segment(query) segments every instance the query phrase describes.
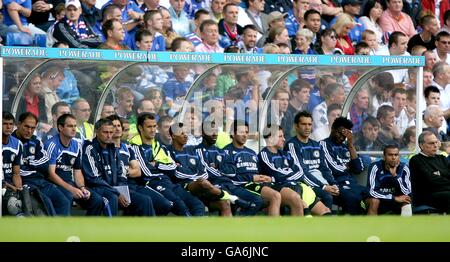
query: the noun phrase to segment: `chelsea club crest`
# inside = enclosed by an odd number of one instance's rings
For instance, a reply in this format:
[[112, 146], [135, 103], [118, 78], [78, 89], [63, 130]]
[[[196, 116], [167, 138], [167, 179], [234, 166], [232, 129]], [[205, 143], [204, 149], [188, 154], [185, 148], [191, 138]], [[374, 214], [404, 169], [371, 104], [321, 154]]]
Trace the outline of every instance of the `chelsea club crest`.
[[316, 151], [313, 151], [313, 155], [315, 158], [319, 158], [320, 156], [320, 152], [318, 150], [314, 150]]

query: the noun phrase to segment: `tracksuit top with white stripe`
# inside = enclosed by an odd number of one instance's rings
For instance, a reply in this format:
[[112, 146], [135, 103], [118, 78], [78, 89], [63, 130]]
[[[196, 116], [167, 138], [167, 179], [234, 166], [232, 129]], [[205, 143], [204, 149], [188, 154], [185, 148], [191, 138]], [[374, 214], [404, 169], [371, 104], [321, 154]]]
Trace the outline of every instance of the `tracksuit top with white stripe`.
[[136, 156], [134, 151], [131, 147], [131, 146], [125, 143], [121, 142], [120, 145], [119, 151], [120, 155], [120, 158], [122, 162], [123, 175], [124, 179], [128, 182], [129, 166], [130, 161], [136, 160]]
[[330, 168], [335, 179], [339, 184], [353, 183], [357, 183], [352, 174], [359, 174], [364, 170], [364, 166], [362, 160], [359, 156], [355, 159], [352, 160], [350, 154], [349, 150], [346, 144], [337, 144], [332, 141], [330, 137], [320, 142], [321, 147], [325, 154], [325, 158], [327, 162], [329, 168]]
[[96, 137], [92, 141], [86, 140], [83, 145], [82, 166], [82, 170], [88, 186], [95, 187], [101, 186], [106, 187], [113, 191], [117, 195], [121, 194], [111, 186], [127, 185], [127, 182], [123, 174], [123, 164], [121, 160], [119, 150], [113, 143], [107, 144], [106, 148], [102, 148]]
[[22, 161], [22, 143], [15, 137], [9, 136], [7, 144], [2, 144], [2, 167], [4, 178], [3, 176], [4, 181], [12, 185], [13, 185], [12, 177], [13, 175], [13, 166], [20, 166]]
[[319, 142], [309, 139], [307, 143], [303, 143], [294, 135], [285, 145], [284, 150], [289, 152], [293, 158], [295, 164], [300, 166], [303, 171], [305, 175], [305, 183], [313, 187], [318, 187], [323, 189], [325, 185], [335, 185], [336, 183], [331, 171], [326, 162], [324, 152], [320, 146]]
[[389, 171], [384, 169], [385, 161], [381, 160], [371, 164], [369, 167], [368, 176], [368, 182], [369, 192], [372, 197], [379, 199], [394, 200], [395, 196], [404, 195], [411, 195], [410, 171], [408, 167], [405, 163], [401, 162], [396, 171], [396, 176], [393, 176]]
[[235, 172], [234, 165], [231, 155], [226, 154], [224, 150], [220, 149], [216, 146], [212, 145], [208, 147], [204, 141], [197, 146], [196, 150], [208, 173], [208, 178], [213, 184], [217, 184], [232, 183], [231, 178], [235, 176]]
[[290, 153], [281, 150], [277, 150], [277, 153], [273, 153], [266, 147], [259, 152], [258, 156], [259, 160], [258, 164], [260, 173], [264, 175], [271, 176], [274, 183], [278, 185], [281, 185], [287, 182], [295, 182], [300, 181], [304, 182], [304, 174], [302, 170], [294, 163], [294, 160]]
[[185, 146], [182, 151], [176, 151], [172, 144], [167, 147], [167, 148], [170, 155], [175, 162], [176, 168], [175, 176], [171, 177], [174, 182], [183, 184], [198, 180], [200, 178], [208, 179], [208, 174], [204, 165], [193, 146]]
[[74, 182], [73, 175], [73, 169], [81, 169], [81, 148], [79, 143], [75, 139], [71, 139], [67, 147], [62, 144], [59, 135], [55, 135], [44, 143], [45, 147], [49, 156], [49, 165], [55, 165], [55, 173], [61, 177], [64, 181], [70, 183]]
[[245, 147], [241, 149], [234, 146], [232, 142], [224, 148], [226, 154], [231, 156], [233, 161], [236, 175], [232, 178], [234, 185], [244, 185], [248, 183], [253, 182], [253, 176], [259, 174], [258, 165], [258, 156], [254, 151], [249, 148]]
[[47, 177], [48, 171], [48, 162], [49, 160], [47, 152], [44, 150], [44, 146], [42, 142], [39, 138], [34, 135], [28, 140], [26, 139], [20, 140], [17, 135], [15, 130], [12, 135], [13, 136], [21, 141], [23, 146], [23, 152], [22, 156], [23, 164], [20, 165], [20, 175], [24, 178], [31, 179], [38, 178], [43, 179], [41, 178]]
[[144, 184], [149, 181], [160, 176], [164, 175], [173, 176], [176, 169], [176, 165], [172, 158], [166, 153], [164, 146], [161, 146], [159, 142], [154, 138], [151, 145], [145, 144], [139, 145], [133, 144], [132, 147], [136, 155], [136, 158], [140, 164], [142, 173], [140, 177], [134, 179], [140, 184]]

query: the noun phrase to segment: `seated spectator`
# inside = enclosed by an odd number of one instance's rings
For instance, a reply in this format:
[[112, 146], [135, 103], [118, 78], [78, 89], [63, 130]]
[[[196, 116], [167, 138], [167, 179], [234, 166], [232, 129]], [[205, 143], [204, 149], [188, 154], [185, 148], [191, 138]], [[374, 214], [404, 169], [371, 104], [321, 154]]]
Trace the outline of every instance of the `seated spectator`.
[[219, 31], [218, 26], [216, 22], [212, 20], [205, 20], [200, 26], [200, 34], [202, 41], [202, 43], [196, 46], [195, 49], [196, 52], [215, 53], [223, 53], [224, 49], [219, 45]]
[[337, 35], [337, 39], [336, 46], [334, 47], [338, 48], [343, 51], [343, 54], [348, 55], [354, 55], [355, 51], [349, 34], [352, 29], [355, 25], [355, 23], [353, 19], [350, 15], [343, 13], [345, 14], [342, 14], [337, 18], [336, 23], [331, 27], [336, 31]]
[[245, 9], [245, 13], [248, 17], [248, 18], [251, 22], [251, 24], [249, 24], [254, 26], [256, 31], [256, 38], [255, 42], [259, 40], [265, 33], [269, 29], [268, 20], [268, 16], [264, 11], [264, 7], [265, 1], [263, 0], [249, 0], [248, 3], [248, 7], [249, 8]]
[[105, 103], [102, 108], [100, 118], [105, 118], [111, 115], [114, 115], [115, 114], [115, 110], [113, 106], [111, 104], [107, 104]]
[[[200, 35], [201, 35], [200, 26], [203, 22], [204, 21], [210, 19], [208, 10], [203, 9], [199, 9], [199, 10], [195, 12], [194, 21], [194, 30], [190, 33], [183, 36], [190, 41], [194, 46], [195, 47], [199, 45], [202, 41]], [[224, 0], [220, 0], [218, 1], [222, 1]]]
[[53, 105], [61, 100], [58, 95], [56, 91], [64, 79], [64, 74], [62, 69], [58, 67], [51, 67], [45, 71], [42, 75], [42, 86], [41, 95], [44, 97], [47, 117], [49, 121], [52, 117], [51, 109]]
[[324, 30], [323, 30], [318, 41], [317, 40], [316, 53], [319, 54], [330, 55], [335, 54], [337, 39], [337, 35], [334, 29], [326, 29]]
[[377, 42], [376, 37], [376, 35], [374, 31], [367, 29], [362, 33], [362, 42], [365, 43], [369, 46], [370, 50], [369, 54], [372, 55], [389, 55], [389, 51], [387, 47], [387, 45], [381, 45]]
[[217, 23], [222, 19], [223, 19], [223, 8], [225, 5], [227, 1], [225, 0], [212, 0], [211, 3], [210, 10], [211, 8], [210, 15], [210, 19], [211, 19]]
[[389, 105], [382, 105], [377, 112], [377, 119], [380, 123], [380, 130], [379, 134], [377, 138], [378, 143], [384, 146], [391, 144], [397, 144], [400, 140], [400, 135], [399, 128], [395, 124], [395, 111], [393, 107]]
[[118, 89], [116, 93], [116, 98], [115, 96], [117, 107], [116, 105], [115, 111], [118, 116], [122, 118], [129, 119], [132, 115], [134, 101], [134, 97], [135, 97], [131, 89], [124, 87], [122, 87]]
[[385, 34], [389, 35], [396, 31], [402, 32], [408, 39], [417, 33], [412, 20], [410, 16], [402, 11], [403, 5], [403, 0], [386, 0], [387, 5], [387, 9], [383, 12], [379, 20], [379, 23]]
[[148, 51], [151, 50], [153, 42], [153, 36], [149, 30], [145, 29], [140, 29], [136, 32], [135, 37], [135, 44], [137, 48], [137, 49], [134, 50], [144, 51]]
[[187, 39], [183, 37], [176, 37], [172, 42], [171, 46], [171, 50], [174, 52], [194, 52], [194, 45]]
[[412, 198], [410, 175], [410, 171], [406, 163], [400, 162], [399, 151], [399, 147], [396, 145], [389, 145], [383, 148], [383, 159], [374, 163], [369, 167], [367, 183], [370, 196], [366, 200], [368, 215], [375, 215], [389, 213], [400, 214], [403, 206], [412, 204]]
[[[32, 13], [32, 0], [17, 1], [19, 0], [3, 0], [4, 7], [3, 9], [4, 23], [8, 28], [8, 32], [22, 32], [30, 35], [34, 37], [35, 34], [41, 34], [45, 35], [45, 31], [28, 22], [27, 19]], [[50, 8], [50, 4], [44, 3], [46, 8]]]
[[90, 24], [91, 27], [94, 27], [97, 22], [101, 20], [102, 16], [101, 11], [95, 6], [97, 2], [97, 0], [80, 0], [81, 4], [82, 12], [82, 14], [86, 22]]
[[[309, 9], [311, 10], [306, 11], [304, 16], [305, 24], [305, 29], [309, 29], [313, 34], [313, 35], [310, 46], [313, 50], [317, 46], [320, 32], [328, 27], [325, 25], [321, 25], [321, 21], [322, 21], [321, 15], [319, 11], [314, 9]], [[313, 0], [311, 1], [316, 1], [320, 2], [320, 0]], [[316, 5], [322, 5], [320, 4], [322, 3], [318, 4]], [[310, 3], [310, 7], [312, 3]]]
[[299, 78], [299, 79], [294, 80], [288, 87], [289, 91], [290, 89], [290, 94], [291, 94], [289, 103], [288, 110], [291, 114], [295, 116], [297, 112], [304, 111], [307, 109], [308, 102], [310, 97], [311, 87], [310, 83], [309, 82]]
[[[172, 26], [174, 32], [179, 36], [183, 36], [190, 33], [190, 17], [188, 17], [188, 14], [184, 11], [186, 1], [184, 0], [169, 0], [170, 6], [168, 10], [168, 12], [171, 22], [171, 28]], [[164, 14], [163, 12], [163, 16], [164, 18]]]
[[[160, 11], [161, 14], [163, 19], [162, 34], [163, 35], [165, 40], [166, 50], [170, 50], [171, 48], [172, 43], [174, 39], [179, 37], [183, 35], [176, 32], [173, 28], [172, 17], [168, 9], [164, 8], [161, 8]], [[189, 28], [189, 26], [188, 22], [184, 24], [187, 24]], [[183, 2], [178, 0], [177, 2]], [[174, 1], [176, 0], [172, 0], [170, 1]], [[189, 30], [186, 32], [190, 32]]]
[[[450, 69], [450, 65], [444, 62], [439, 62], [434, 65], [433, 70], [433, 80], [432, 85], [437, 87], [439, 90], [441, 94], [440, 98], [441, 102], [441, 108], [444, 110], [450, 109], [450, 79], [449, 75]], [[449, 44], [450, 42], [450, 37], [449, 39]]]
[[384, 33], [379, 23], [379, 18], [382, 16], [383, 8], [381, 4], [381, 0], [369, 0], [365, 3], [362, 15], [358, 20], [365, 25], [366, 30], [363, 31], [362, 39], [364, 42], [364, 32], [369, 30], [374, 33], [375, 38], [375, 42], [380, 46], [385, 45]]
[[[349, 36], [352, 44], [354, 45], [357, 43], [361, 42], [362, 33], [364, 32], [366, 28], [364, 23], [363, 23], [356, 17], [359, 17], [361, 8], [361, 2], [358, 0], [344, 0], [340, 3], [343, 9], [343, 13], [349, 15], [352, 19], [354, 23], [353, 27], [348, 33]], [[337, 21], [338, 17], [335, 17], [330, 23], [331, 27]]]
[[153, 10], [146, 12], [144, 16], [144, 28], [150, 31], [153, 36], [153, 42], [151, 51], [166, 51], [165, 40], [164, 36], [162, 35], [163, 31], [163, 20], [161, 12], [157, 10]]
[[55, 24], [54, 32], [53, 36], [57, 41], [66, 42], [70, 48], [95, 48], [101, 44], [101, 40], [99, 36], [95, 34], [91, 26], [85, 22], [83, 17], [81, 15], [81, 5], [79, 0], [68, 0], [65, 5], [66, 9], [66, 18], [63, 19]]
[[435, 44], [437, 48], [432, 51], [436, 54], [436, 60], [437, 62], [442, 61], [448, 63], [446, 64], [450, 64], [450, 54], [449, 56], [450, 50], [450, 33], [444, 32], [446, 31], [440, 31], [436, 36], [436, 40]]
[[276, 27], [280, 27], [285, 28], [285, 18], [289, 15], [286, 13], [281, 13], [278, 11], [274, 11], [269, 14], [268, 19], [268, 28], [263, 35], [257, 42], [257, 46], [259, 47], [263, 47], [266, 42], [267, 44], [267, 40], [270, 30]]
[[444, 122], [443, 112], [439, 105], [429, 105], [425, 111], [423, 116], [424, 124], [424, 130], [430, 131], [434, 133], [438, 139], [442, 142], [446, 141], [450, 141], [450, 137], [446, 134], [447, 129], [447, 125], [445, 121]]
[[450, 212], [450, 162], [443, 155], [437, 154], [440, 143], [435, 134], [429, 131], [424, 131], [418, 138], [419, 145], [421, 152], [412, 157], [409, 163], [411, 174], [411, 178], [413, 197], [413, 206], [428, 205], [437, 208], [444, 212]]
[[316, 52], [311, 48], [311, 44], [314, 36], [313, 32], [308, 29], [304, 28], [297, 31], [295, 39], [296, 44], [296, 48], [294, 49], [292, 53], [295, 54], [316, 54]]
[[65, 4], [63, 3], [59, 3], [54, 9], [55, 20], [57, 20], [52, 23], [46, 32], [46, 46], [49, 47], [57, 47], [52, 45], [56, 44], [54, 43], [59, 43], [53, 36], [55, 23], [65, 18], [66, 15], [65, 10]]
[[354, 125], [352, 130], [354, 133], [358, 133], [362, 129], [362, 125], [365, 120], [368, 116], [369, 101], [369, 97], [367, 89], [361, 89], [356, 95], [355, 99], [353, 101], [352, 105], [350, 109], [350, 118], [353, 124]]
[[409, 39], [407, 52], [411, 53], [412, 48], [417, 45], [422, 45], [428, 50], [433, 50], [436, 48], [435, 41], [435, 35], [438, 33], [439, 27], [437, 19], [431, 15], [425, 15], [420, 19], [419, 23], [422, 29], [420, 33], [413, 36]]
[[192, 82], [187, 79], [189, 72], [189, 68], [184, 65], [176, 65], [178, 66], [173, 66], [174, 78], [168, 80], [163, 86], [163, 90], [166, 97], [166, 101], [170, 109], [170, 114], [173, 116], [180, 109], [182, 101], [192, 83]]
[[343, 104], [345, 100], [345, 95], [343, 86], [339, 84], [335, 83], [336, 84], [329, 84], [325, 86], [323, 94], [321, 92], [321, 95], [325, 100], [314, 108], [312, 112], [313, 117], [314, 121], [313, 126], [313, 130], [318, 129], [324, 126], [328, 126], [332, 124], [328, 121], [327, 114], [327, 107], [332, 104]]
[[[330, 124], [332, 124], [336, 118], [340, 117], [342, 113], [342, 105], [340, 104], [331, 104], [331, 105], [327, 107], [327, 118]], [[325, 126], [325, 125], [313, 130], [311, 137], [313, 139], [317, 141], [320, 141], [326, 138], [330, 135], [331, 129], [331, 125]]]
[[220, 45], [223, 49], [231, 45], [237, 45], [240, 40], [241, 36], [243, 33], [243, 29], [239, 24], [238, 26], [238, 21], [239, 9], [237, 5], [230, 3], [224, 6], [223, 10], [224, 18], [218, 22], [218, 27], [220, 38]]
[[257, 35], [258, 31], [255, 25], [249, 24], [251, 25], [246, 25], [243, 29], [243, 34], [241, 40], [240, 42], [239, 40], [238, 46], [241, 54], [242, 53], [262, 53], [262, 49], [257, 47], [256, 48]]
[[112, 20], [107, 20], [102, 26], [102, 30], [103, 34], [106, 38], [106, 41], [98, 46], [99, 49], [103, 49], [124, 50], [128, 50], [130, 49], [126, 46], [121, 44], [125, 37], [125, 32], [122, 23], [118, 20], [110, 19]]
[[91, 114], [91, 109], [89, 104], [87, 100], [83, 98], [77, 98], [72, 105], [72, 114], [76, 117], [77, 123], [77, 133], [76, 137], [82, 142], [86, 140], [92, 140], [94, 136], [94, 126], [88, 122]]

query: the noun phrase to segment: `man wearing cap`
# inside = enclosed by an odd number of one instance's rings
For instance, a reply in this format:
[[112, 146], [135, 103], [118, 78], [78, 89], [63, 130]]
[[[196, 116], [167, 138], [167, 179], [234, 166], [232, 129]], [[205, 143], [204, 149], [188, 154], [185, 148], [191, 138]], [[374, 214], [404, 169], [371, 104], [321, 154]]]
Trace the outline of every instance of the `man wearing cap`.
[[68, 44], [70, 48], [96, 48], [102, 42], [99, 36], [95, 34], [92, 28], [81, 16], [82, 11], [81, 4], [79, 0], [69, 0], [65, 2], [66, 13], [66, 17], [59, 21], [55, 25], [53, 36], [60, 42], [64, 42]]
[[[365, 27], [364, 23], [360, 22], [357, 16], [359, 16], [361, 8], [361, 4], [360, 0], [343, 0], [342, 3], [343, 12], [351, 16], [356, 24], [353, 28], [349, 33], [350, 38], [353, 44], [354, 43], [358, 43], [362, 41], [362, 32], [364, 32], [366, 28]], [[330, 26], [334, 25], [336, 23], [337, 17], [336, 17], [331, 21]]]
[[267, 22], [268, 24], [268, 28], [265, 32], [263, 36], [257, 41], [257, 47], [263, 47], [265, 43], [271, 28], [280, 27], [286, 27], [285, 20], [288, 15], [287, 13], [281, 13], [278, 11], [272, 11], [268, 16]]

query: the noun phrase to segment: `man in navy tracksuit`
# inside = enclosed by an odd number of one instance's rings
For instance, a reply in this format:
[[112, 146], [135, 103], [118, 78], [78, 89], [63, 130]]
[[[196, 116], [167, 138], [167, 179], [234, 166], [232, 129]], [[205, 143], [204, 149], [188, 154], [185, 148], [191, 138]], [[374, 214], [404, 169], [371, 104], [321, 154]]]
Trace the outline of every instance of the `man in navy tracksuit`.
[[21, 141], [23, 145], [23, 156], [22, 154], [23, 163], [20, 168], [21, 168], [20, 174], [22, 177], [23, 184], [37, 187], [41, 193], [49, 215], [55, 215], [68, 216], [70, 213], [70, 202], [58, 188], [56, 185], [49, 182], [45, 179], [48, 173], [48, 164], [49, 158], [40, 139], [33, 135], [38, 123], [38, 118], [33, 114], [29, 112], [25, 112], [19, 116], [17, 130], [12, 135]]
[[280, 192], [283, 206], [288, 206], [290, 209], [290, 214], [296, 216], [309, 215], [310, 211], [316, 215], [330, 214], [330, 209], [325, 206], [316, 196], [313, 190], [304, 183], [305, 175], [300, 165], [296, 164], [294, 158], [287, 152], [282, 150], [285, 143], [284, 132], [281, 126], [269, 124], [263, 131], [263, 136], [267, 146], [262, 149], [258, 155], [260, 173], [265, 175], [272, 176], [273, 183], [272, 188]]
[[69, 201], [69, 208], [70, 210], [74, 199], [82, 208], [87, 210], [86, 215], [101, 215], [103, 212], [103, 201], [100, 195], [87, 189], [81, 169], [81, 145], [74, 138], [76, 134], [76, 118], [70, 114], [63, 114], [57, 119], [56, 123], [59, 133], [45, 142], [45, 148], [49, 156], [49, 180], [58, 186], [59, 190], [64, 194]]
[[368, 204], [368, 215], [374, 215], [392, 212], [397, 214], [401, 214], [401, 207], [405, 205], [411, 204], [411, 190], [410, 171], [407, 165], [399, 160], [399, 149], [397, 145], [389, 145], [384, 148], [383, 154], [384, 159], [371, 164], [368, 171], [368, 185], [370, 197], [366, 200], [366, 204]]
[[124, 173], [126, 174], [127, 178], [128, 185], [130, 190], [136, 192], [136, 193], [145, 195], [151, 198], [156, 215], [167, 215], [172, 208], [172, 202], [168, 200], [161, 194], [157, 191], [147, 186], [138, 185], [135, 178], [141, 177], [141, 168], [139, 163], [136, 158], [135, 152], [131, 146], [127, 144], [122, 142], [121, 139], [123, 132], [123, 124], [122, 119], [116, 115], [112, 115], [106, 118], [111, 120], [113, 124], [114, 129], [114, 133], [112, 138], [115, 145], [119, 150], [121, 161], [122, 159]]
[[198, 215], [203, 215], [204, 211], [193, 214], [192, 215], [186, 202], [188, 202], [193, 196], [178, 184], [174, 184], [168, 177], [173, 175], [176, 169], [176, 164], [167, 154], [165, 150], [155, 138], [157, 125], [155, 114], [149, 113], [143, 113], [138, 116], [137, 123], [139, 133], [142, 141], [142, 145], [133, 144], [132, 147], [135, 151], [136, 157], [141, 167], [142, 176], [136, 178], [138, 184], [144, 185], [152, 188], [156, 190], [160, 193], [167, 199], [173, 203], [173, 207], [172, 212], [177, 215], [185, 216]]
[[321, 148], [319, 143], [309, 138], [312, 131], [312, 115], [306, 111], [301, 111], [295, 117], [294, 122], [297, 135], [288, 140], [284, 148], [285, 151], [289, 151], [295, 161], [296, 164], [301, 166], [305, 175], [305, 183], [312, 187], [317, 196], [330, 209], [332, 208], [333, 200], [333, 196], [339, 196], [339, 189], [335, 180], [325, 160], [324, 152]]
[[[21, 142], [16, 138], [11, 135], [14, 129], [14, 116], [9, 112], [3, 111], [2, 116], [2, 169], [3, 173], [1, 175], [3, 175], [1, 187], [7, 189], [3, 196], [2, 203], [3, 211], [7, 211], [7, 205], [10, 198], [13, 197], [18, 198], [17, 193], [22, 190], [22, 180], [20, 174], [20, 165], [22, 161], [22, 151], [23, 146]], [[14, 213], [10, 213], [10, 215], [16, 215], [19, 213], [15, 212]]]
[[365, 213], [362, 201], [367, 198], [367, 192], [366, 188], [358, 184], [352, 174], [360, 174], [364, 168], [362, 160], [357, 154], [356, 150], [353, 144], [353, 135], [351, 131], [353, 126], [352, 122], [344, 117], [338, 117], [332, 125], [330, 137], [320, 142], [322, 149], [325, 153], [325, 158], [329, 167], [330, 168], [339, 188], [339, 195], [334, 197], [335, 202], [342, 206], [344, 212], [349, 214], [356, 215]]
[[268, 215], [272, 216], [276, 216], [280, 215], [281, 196], [279, 192], [274, 190], [269, 186], [272, 182], [272, 178], [266, 175], [261, 175], [258, 169], [258, 158], [256, 153], [244, 145], [247, 141], [249, 133], [249, 128], [248, 123], [238, 120], [234, 120], [233, 127], [232, 142], [224, 148], [225, 152], [232, 157], [235, 169], [235, 176], [231, 178], [234, 184], [241, 186], [257, 194], [259, 194], [268, 205]]
[[125, 195], [119, 192], [114, 186], [128, 186], [126, 175], [123, 170], [123, 164], [121, 160], [119, 151], [112, 142], [112, 136], [114, 131], [112, 122], [108, 119], [101, 119], [96, 122], [94, 129], [97, 136], [91, 141], [86, 140], [83, 146], [82, 168], [86, 179], [87, 185], [95, 192], [108, 199], [111, 211], [111, 215], [115, 216], [118, 212], [119, 205], [124, 208], [133, 215], [138, 215], [149, 216], [154, 215], [154, 212], [151, 198], [131, 191], [130, 192], [131, 203], [127, 200]]
[[230, 192], [230, 193], [240, 198], [234, 202], [235, 206], [240, 208], [239, 215], [243, 215], [247, 216], [254, 215], [261, 209], [264, 203], [261, 197], [242, 187], [234, 185], [232, 179], [230, 178], [236, 175], [232, 159], [224, 150], [220, 149], [215, 145], [218, 135], [218, 130], [215, 122], [209, 121], [202, 124], [202, 143], [198, 145], [196, 150], [208, 173], [208, 179], [214, 186]]

